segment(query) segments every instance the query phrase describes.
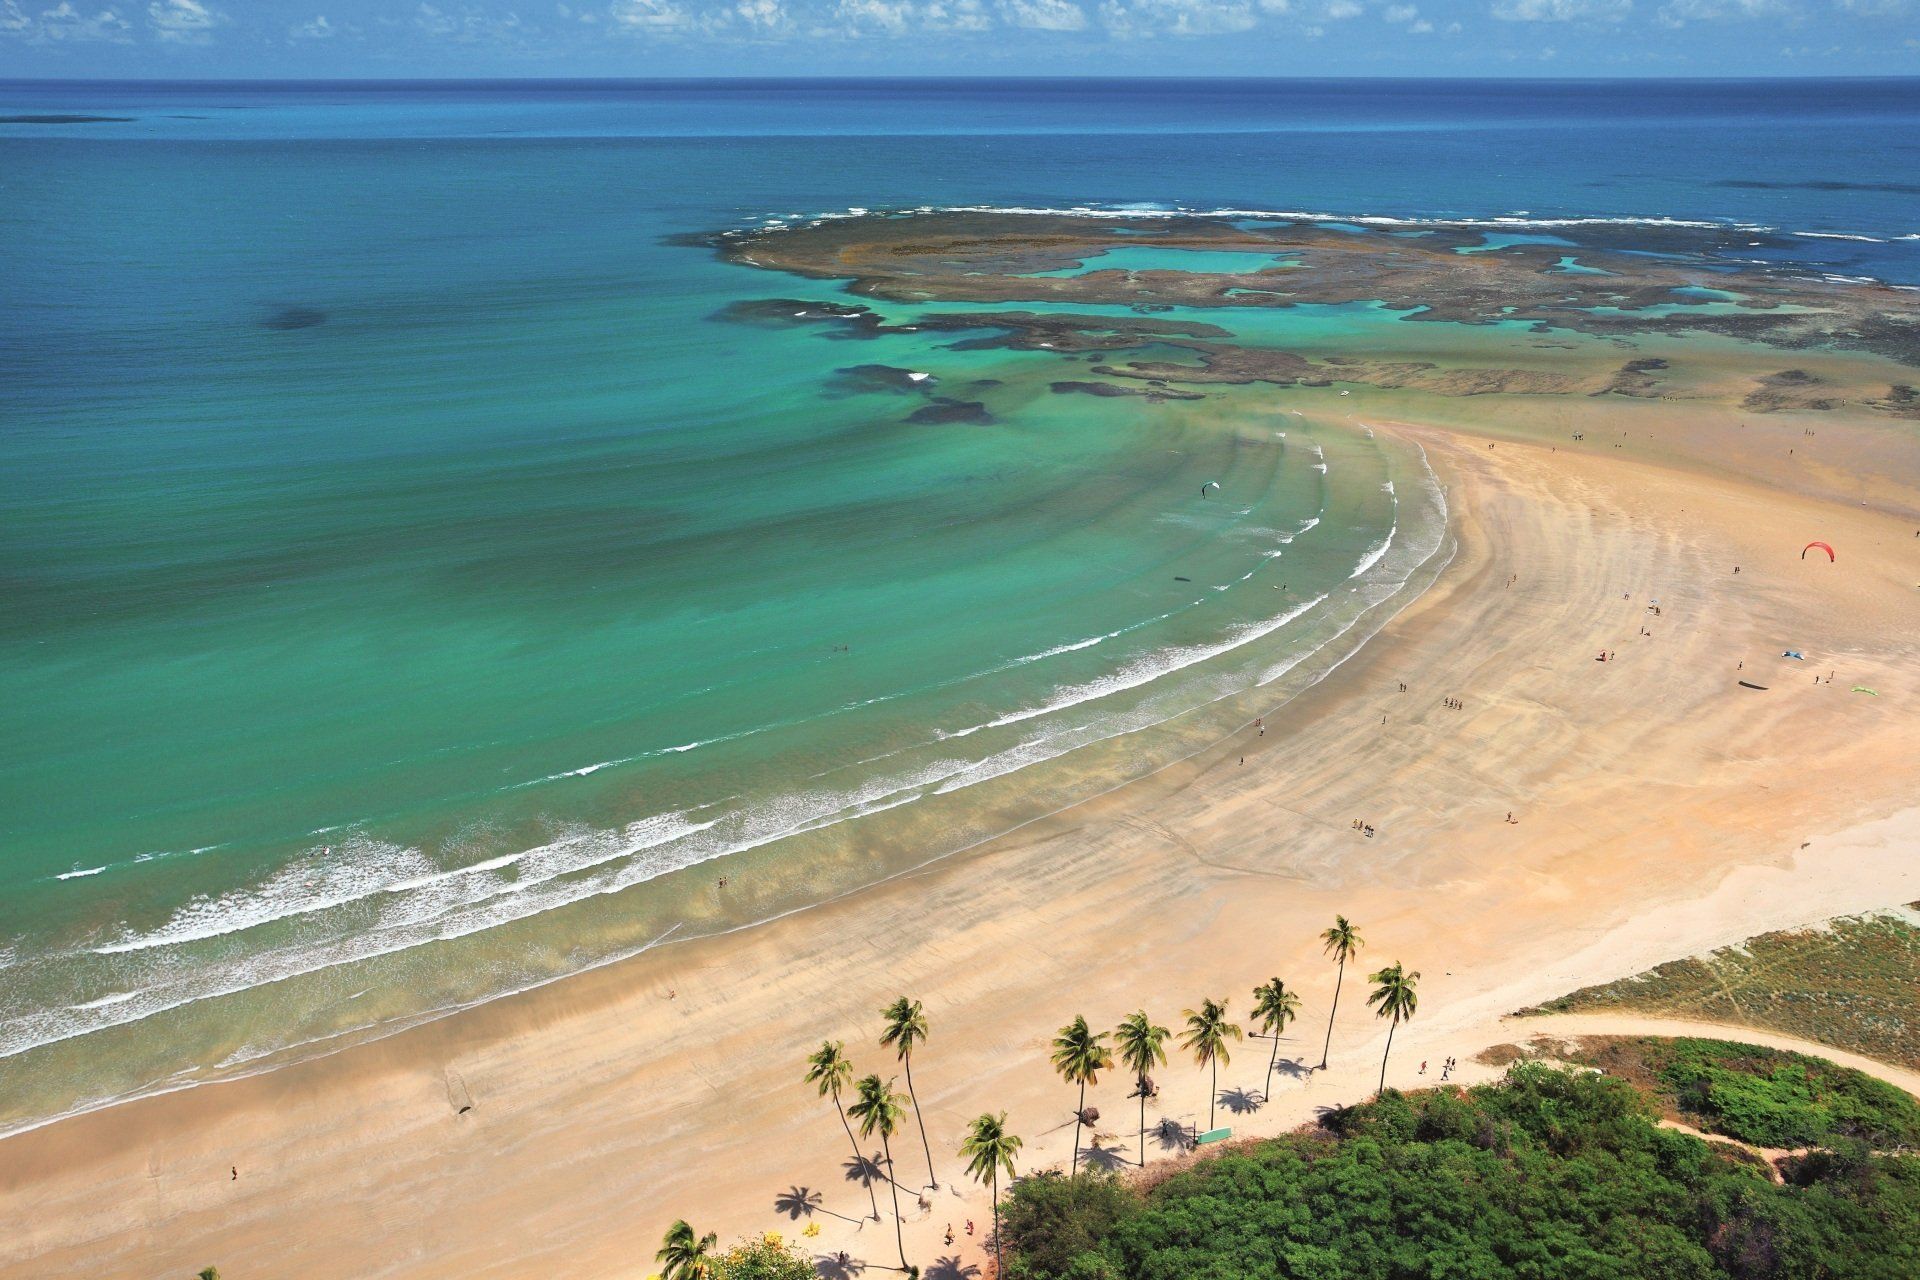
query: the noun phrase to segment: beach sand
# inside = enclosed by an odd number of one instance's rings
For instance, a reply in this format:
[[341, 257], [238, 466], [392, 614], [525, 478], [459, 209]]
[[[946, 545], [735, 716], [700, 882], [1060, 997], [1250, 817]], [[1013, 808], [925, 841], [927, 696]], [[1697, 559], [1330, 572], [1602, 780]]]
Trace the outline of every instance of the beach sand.
[[[1240, 1134], [1282, 1132], [1373, 1088], [1386, 1031], [1364, 1007], [1364, 973], [1394, 960], [1422, 972], [1420, 1015], [1394, 1038], [1390, 1083], [1436, 1083], [1440, 1060], [1532, 1033], [1500, 1018], [1521, 1006], [1760, 932], [1920, 897], [1920, 734], [1917, 451], [1910, 428], [1850, 424], [1839, 414], [1773, 415], [1759, 424], [1647, 402], [1581, 405], [1586, 447], [1526, 427], [1521, 409], [1390, 400], [1366, 421], [1421, 442], [1448, 486], [1458, 551], [1437, 584], [1326, 680], [1203, 755], [913, 875], [729, 936], [684, 943], [283, 1071], [126, 1104], [0, 1141], [0, 1276], [173, 1276], [217, 1263], [228, 1276], [646, 1276], [666, 1224], [681, 1216], [722, 1237], [803, 1227], [776, 1202], [818, 1191], [816, 1253], [844, 1250], [880, 1270], [896, 1261], [891, 1223], [860, 1222], [868, 1195], [844, 1177], [848, 1143], [831, 1107], [801, 1083], [805, 1055], [825, 1037], [845, 1039], [857, 1073], [898, 1071], [876, 1042], [879, 1008], [902, 992], [923, 1000], [932, 1032], [914, 1067], [941, 1188], [915, 1208], [926, 1165], [912, 1121], [894, 1141], [910, 1261], [984, 1266], [988, 1204], [954, 1153], [970, 1118], [991, 1109], [1027, 1140], [1021, 1170], [1067, 1163], [1074, 1095], [1047, 1067], [1048, 1040], [1077, 1013], [1104, 1027], [1140, 1006], [1169, 1027], [1204, 996], [1225, 996], [1243, 1019], [1254, 984], [1277, 974], [1302, 995], [1302, 1017], [1279, 1048], [1283, 1063], [1317, 1064], [1334, 974], [1316, 939], [1337, 911], [1359, 924], [1368, 946], [1348, 972], [1328, 1072], [1265, 1077], [1270, 1041], [1240, 1043], [1219, 1082], [1249, 1113], [1219, 1113]], [[1105, 1161], [1136, 1151], [1131, 1081], [1113, 1072], [1089, 1092]], [[1147, 1118], [1205, 1124], [1206, 1075], [1176, 1055]], [[1787, 439], [1816, 426], [1826, 461], [1786, 462]], [[1834, 544], [1839, 563], [1798, 555], [1815, 538]]]

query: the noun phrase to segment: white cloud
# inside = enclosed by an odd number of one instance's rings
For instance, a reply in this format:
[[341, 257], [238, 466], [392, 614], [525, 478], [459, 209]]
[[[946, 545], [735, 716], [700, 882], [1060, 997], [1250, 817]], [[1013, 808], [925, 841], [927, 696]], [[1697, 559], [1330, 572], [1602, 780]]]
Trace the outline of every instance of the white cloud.
[[1324, 16], [1330, 20], [1346, 20], [1360, 15], [1364, 8], [1353, 0], [1333, 0], [1327, 5]]
[[1790, 6], [1783, 0], [1672, 0], [1658, 11], [1657, 17], [1661, 24], [1670, 27], [1679, 27], [1690, 21], [1713, 21], [1736, 18], [1751, 19], [1784, 15], [1790, 11]]
[[1203, 36], [1244, 32], [1258, 24], [1251, 0], [1124, 0], [1105, 0], [1101, 8], [1101, 19], [1111, 35], [1123, 38], [1136, 35]]
[[149, 23], [162, 42], [193, 44], [205, 44], [211, 39], [211, 30], [226, 20], [223, 13], [195, 0], [153, 0], [148, 6]]
[[[1842, 10], [1858, 16], [1871, 17], [1888, 17], [1904, 14], [1910, 7], [1907, 0], [1836, 0], [1836, 7]], [[1916, 42], [1909, 39], [1907, 47], [1914, 47]]]
[[689, 25], [689, 14], [667, 0], [615, 0], [609, 7], [609, 17], [616, 26], [625, 30], [643, 32], [657, 32], [677, 30]]
[[74, 8], [70, 0], [63, 0], [56, 7], [44, 10], [31, 19], [12, 2], [0, 14], [0, 32], [37, 43], [69, 41], [83, 42], [94, 41], [125, 43], [130, 42], [130, 24], [113, 8], [102, 9], [89, 16]]
[[762, 34], [787, 31], [793, 25], [781, 0], [738, 0], [730, 14], [748, 28]]
[[833, 13], [844, 25], [839, 34], [855, 37], [870, 35], [902, 36], [912, 32], [978, 32], [990, 29], [993, 24], [981, 0], [838, 0]]
[[1084, 29], [1087, 25], [1086, 13], [1071, 0], [1000, 0], [999, 8], [1004, 20], [1012, 26], [1038, 30], [1075, 31]]
[[1632, 9], [1633, 0], [1495, 0], [1490, 12], [1494, 18], [1507, 21], [1543, 22], [1556, 21], [1566, 22], [1587, 20], [1600, 21], [1619, 21]]
[[290, 28], [289, 35], [295, 39], [329, 39], [337, 33], [325, 15], [318, 15], [310, 21]]
[[1421, 19], [1410, 24], [1408, 28], [1409, 32], [1417, 34], [1425, 34], [1433, 32], [1435, 28], [1429, 20]]
[[1397, 4], [1388, 6], [1383, 12], [1383, 19], [1390, 23], [1409, 23], [1417, 17], [1418, 11], [1416, 6], [1409, 4]]
[[489, 42], [504, 44], [523, 43], [524, 31], [518, 14], [510, 10], [499, 13], [463, 6], [457, 10], [440, 8], [430, 3], [420, 3], [414, 12], [412, 24], [416, 29], [430, 36], [464, 44]]

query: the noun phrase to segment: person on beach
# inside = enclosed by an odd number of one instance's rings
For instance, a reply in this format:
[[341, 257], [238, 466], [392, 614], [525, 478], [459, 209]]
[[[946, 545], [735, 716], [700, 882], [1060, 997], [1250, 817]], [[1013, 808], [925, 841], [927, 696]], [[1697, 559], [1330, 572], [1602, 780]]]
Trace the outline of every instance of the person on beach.
[[973, 1220], [967, 1219], [965, 1226], [966, 1234], [970, 1237], [974, 1235], [975, 1229]]
[[944, 1241], [947, 1246], [952, 1246], [955, 1240], [954, 1230], [950, 1222], [946, 1227], [945, 1232]]
[[1424, 1076], [1428, 1065], [1428, 1061], [1423, 1059], [1419, 1068], [1418, 1074]]

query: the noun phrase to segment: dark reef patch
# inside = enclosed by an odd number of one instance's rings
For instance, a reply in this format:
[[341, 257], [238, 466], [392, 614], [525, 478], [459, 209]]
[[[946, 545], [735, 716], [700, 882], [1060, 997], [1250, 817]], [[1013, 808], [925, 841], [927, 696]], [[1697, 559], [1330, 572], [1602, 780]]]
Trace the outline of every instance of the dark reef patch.
[[1101, 382], [1066, 380], [1052, 382], [1049, 389], [1056, 394], [1085, 394], [1100, 397], [1140, 397], [1152, 402], [1171, 400], [1191, 401], [1205, 398], [1202, 393], [1175, 389], [1165, 386], [1157, 379], [1144, 388], [1124, 387]]
[[863, 364], [836, 369], [827, 384], [826, 394], [834, 396], [881, 393], [904, 394], [927, 394], [936, 380], [924, 373], [882, 364]]
[[1750, 190], [1799, 190], [1825, 192], [1876, 192], [1900, 194], [1920, 194], [1920, 184], [1889, 182], [1863, 182], [1832, 180], [1814, 180], [1795, 182], [1740, 179], [1727, 179], [1711, 184], [1717, 187]]
[[992, 423], [993, 418], [982, 403], [975, 401], [966, 401], [945, 397], [935, 397], [932, 402], [916, 410], [904, 420], [909, 423], [920, 424], [957, 424], [986, 425]]
[[[808, 278], [842, 280], [854, 296], [915, 304], [966, 302], [992, 308], [978, 315], [929, 317], [913, 328], [974, 330], [960, 345], [1078, 353], [1119, 351], [1154, 338], [1235, 341], [1229, 331], [1167, 315], [1167, 308], [1205, 308], [1217, 314], [1312, 305], [1367, 305], [1393, 312], [1404, 322], [1477, 325], [1520, 322], [1542, 336], [1574, 332], [1623, 343], [1641, 337], [1709, 333], [1789, 350], [1832, 348], [1866, 351], [1920, 367], [1920, 296], [1882, 284], [1828, 278], [1808, 268], [1754, 262], [1753, 250], [1800, 243], [1791, 237], [1732, 226], [1585, 224], [1548, 227], [1561, 244], [1518, 243], [1483, 252], [1455, 252], [1486, 246], [1487, 228], [1464, 225], [1422, 227], [1418, 238], [1390, 229], [1333, 226], [1295, 219], [1135, 218], [1120, 226], [1058, 215], [949, 211], [833, 220], [804, 226], [727, 234], [710, 240], [731, 261]], [[1148, 229], [1167, 248], [1244, 251], [1293, 258], [1282, 293], [1246, 287], [1255, 274], [1198, 270], [1098, 271], [1068, 277], [1027, 274], [1037, 264], [1094, 260]], [[1728, 288], [1741, 296], [1732, 308], [1691, 302], [1702, 286]], [[1033, 303], [1120, 311], [1107, 317], [1024, 310]], [[839, 324], [889, 332], [878, 318], [853, 314]], [[1569, 253], [1599, 274], [1567, 273], [1556, 266]], [[1610, 388], [1624, 395], [1648, 390], [1644, 378], [1627, 378]]]
[[1842, 398], [1824, 393], [1819, 389], [1825, 385], [1821, 378], [1799, 369], [1788, 369], [1756, 379], [1756, 388], [1741, 401], [1741, 408], [1760, 413], [1786, 410], [1830, 411], [1845, 403]]
[[297, 307], [283, 307], [262, 318], [259, 323], [262, 327], [273, 330], [289, 331], [317, 327], [326, 323], [330, 315], [325, 311], [313, 308]]
[[105, 116], [73, 114], [21, 114], [0, 116], [0, 124], [57, 125], [134, 122], [134, 117]]

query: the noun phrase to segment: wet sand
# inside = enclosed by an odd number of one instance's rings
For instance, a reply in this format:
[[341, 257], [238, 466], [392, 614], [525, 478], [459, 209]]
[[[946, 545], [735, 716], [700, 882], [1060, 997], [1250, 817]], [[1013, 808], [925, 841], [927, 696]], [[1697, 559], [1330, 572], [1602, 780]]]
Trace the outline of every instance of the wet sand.
[[[1067, 1162], [1074, 1096], [1047, 1068], [1047, 1040], [1076, 1013], [1104, 1027], [1138, 1006], [1172, 1027], [1202, 996], [1223, 996], [1244, 1016], [1253, 984], [1277, 973], [1302, 994], [1302, 1018], [1281, 1047], [1282, 1062], [1316, 1063], [1334, 976], [1315, 939], [1337, 911], [1357, 921], [1369, 944], [1348, 976], [1328, 1072], [1264, 1081], [1269, 1042], [1245, 1041], [1219, 1080], [1258, 1109], [1221, 1119], [1243, 1133], [1278, 1132], [1372, 1089], [1385, 1032], [1363, 1008], [1363, 973], [1395, 959], [1423, 973], [1420, 1016], [1395, 1037], [1390, 1082], [1431, 1083], [1440, 1060], [1525, 1033], [1499, 1021], [1511, 1009], [1755, 933], [1920, 897], [1920, 758], [1919, 540], [1914, 529], [1916, 451], [1910, 438], [1859, 437], [1875, 461], [1871, 509], [1836, 495], [1835, 469], [1756, 468], [1770, 483], [1740, 478], [1709, 421], [1683, 447], [1634, 434], [1694, 411], [1638, 403], [1582, 409], [1626, 431], [1626, 447], [1573, 448], [1491, 422], [1498, 439], [1369, 417], [1422, 443], [1448, 484], [1459, 548], [1438, 584], [1323, 683], [1204, 755], [924, 871], [736, 935], [685, 943], [281, 1072], [124, 1105], [0, 1141], [0, 1276], [188, 1274], [211, 1263], [230, 1275], [507, 1276], [560, 1267], [581, 1276], [648, 1274], [661, 1231], [677, 1216], [722, 1236], [801, 1228], [776, 1202], [820, 1192], [812, 1249], [889, 1265], [892, 1224], [858, 1222], [868, 1197], [843, 1177], [847, 1141], [829, 1106], [800, 1083], [804, 1056], [823, 1037], [845, 1038], [857, 1072], [894, 1070], [876, 1043], [879, 1008], [903, 991], [923, 1000], [933, 1035], [914, 1066], [941, 1185], [923, 1214], [906, 1194], [909, 1259], [983, 1265], [988, 1204], [953, 1154], [971, 1116], [1002, 1109], [1027, 1143], [1022, 1169]], [[1111, 1074], [1089, 1093], [1108, 1160], [1135, 1150], [1130, 1082]], [[1147, 1120], [1206, 1121], [1206, 1076], [1176, 1057]], [[907, 1190], [925, 1179], [912, 1123], [893, 1148]], [[1845, 458], [1847, 419], [1804, 415]], [[1840, 549], [1837, 565], [1798, 557], [1815, 537]], [[1800, 415], [1776, 415], [1767, 430], [1802, 429]]]

